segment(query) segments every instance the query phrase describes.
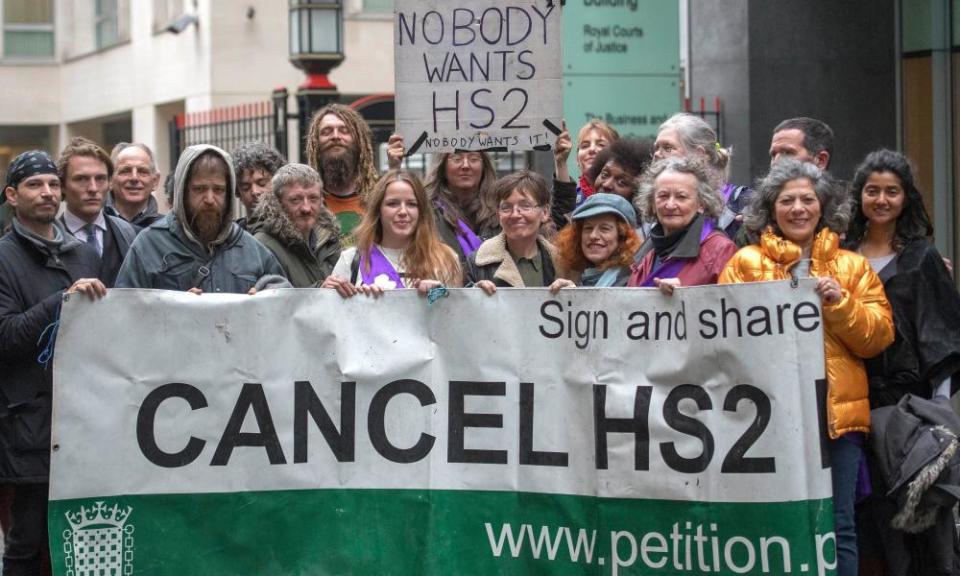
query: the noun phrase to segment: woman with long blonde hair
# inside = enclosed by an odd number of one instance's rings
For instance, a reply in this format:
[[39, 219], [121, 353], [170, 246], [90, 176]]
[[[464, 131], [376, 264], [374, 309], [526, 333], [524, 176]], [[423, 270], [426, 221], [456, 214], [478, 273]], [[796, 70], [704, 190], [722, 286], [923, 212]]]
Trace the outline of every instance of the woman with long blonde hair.
[[403, 288], [415, 288], [424, 293], [435, 286], [461, 286], [462, 275], [456, 254], [439, 239], [431, 206], [423, 186], [416, 175], [408, 171], [391, 170], [380, 179], [371, 192], [365, 215], [353, 234], [355, 245], [342, 253], [331, 275], [323, 282], [322, 287], [336, 289], [344, 298], [360, 293], [377, 295], [388, 289]]

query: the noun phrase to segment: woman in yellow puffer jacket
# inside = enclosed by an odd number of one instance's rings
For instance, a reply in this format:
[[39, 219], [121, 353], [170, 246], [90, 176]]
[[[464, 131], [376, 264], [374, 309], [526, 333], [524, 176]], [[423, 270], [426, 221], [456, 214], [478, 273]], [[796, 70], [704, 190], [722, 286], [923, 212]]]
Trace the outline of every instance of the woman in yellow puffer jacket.
[[869, 431], [870, 421], [867, 377], [862, 359], [876, 356], [894, 340], [893, 316], [881, 282], [864, 257], [840, 248], [839, 233], [845, 231], [850, 216], [848, 199], [815, 165], [786, 158], [775, 163], [758, 187], [750, 211], [744, 223], [749, 233], [759, 237], [758, 243], [743, 248], [734, 255], [719, 278], [719, 284], [817, 277], [816, 293], [821, 297], [828, 389], [826, 410], [833, 483], [839, 576], [857, 575], [857, 553], [854, 520], [855, 491], [863, 455], [864, 433]]

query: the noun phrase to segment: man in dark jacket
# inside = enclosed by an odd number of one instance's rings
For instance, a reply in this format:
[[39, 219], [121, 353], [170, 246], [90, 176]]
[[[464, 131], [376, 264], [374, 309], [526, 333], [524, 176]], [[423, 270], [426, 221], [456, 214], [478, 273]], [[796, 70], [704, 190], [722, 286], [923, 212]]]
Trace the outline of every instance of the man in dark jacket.
[[187, 291], [195, 293], [251, 293], [266, 287], [288, 286], [279, 263], [272, 253], [236, 224], [231, 217], [235, 186], [235, 175], [230, 156], [218, 147], [207, 145], [190, 146], [181, 154], [175, 173], [173, 209], [162, 219], [140, 233], [134, 242], [120, 270], [116, 284], [119, 288], [148, 288]]
[[105, 214], [103, 208], [110, 178], [113, 174], [113, 166], [108, 154], [94, 143], [84, 138], [74, 138], [61, 153], [57, 165], [66, 207], [60, 221], [73, 236], [95, 248], [100, 258], [100, 267], [97, 276], [108, 288], [114, 285], [120, 267], [133, 241], [140, 229], [119, 217]]
[[254, 213], [256, 223], [254, 230], [255, 238], [275, 254], [292, 285], [299, 288], [316, 287], [331, 273], [340, 255], [339, 227], [335, 218], [323, 205], [323, 192], [319, 174], [309, 166], [302, 164], [288, 164], [277, 171], [272, 180], [272, 191], [261, 198]]
[[56, 166], [45, 152], [31, 150], [16, 157], [8, 169], [4, 197], [15, 213], [12, 232], [0, 239], [0, 483], [13, 492], [10, 527], [5, 536], [3, 576], [40, 574], [42, 560], [47, 557], [46, 518], [49, 475], [52, 374], [48, 366], [50, 338], [45, 337], [57, 321], [62, 294], [83, 293], [94, 298], [105, 296], [106, 288], [96, 277], [99, 261], [95, 250], [67, 233], [56, 219], [61, 199], [61, 188]]
[[158, 211], [157, 202], [153, 195], [161, 180], [152, 150], [146, 144], [122, 142], [114, 146], [110, 157], [116, 170], [110, 182], [110, 193], [106, 201], [108, 214], [120, 217], [137, 226], [145, 228], [164, 217]]

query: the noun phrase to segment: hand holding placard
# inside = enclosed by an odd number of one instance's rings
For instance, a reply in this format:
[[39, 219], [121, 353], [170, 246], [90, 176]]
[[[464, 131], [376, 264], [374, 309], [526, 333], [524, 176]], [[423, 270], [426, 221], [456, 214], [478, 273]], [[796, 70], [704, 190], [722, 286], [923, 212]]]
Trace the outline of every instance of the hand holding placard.
[[561, 131], [562, 97], [561, 9], [558, 4], [532, 0], [476, 0], [463, 7], [440, 0], [397, 0], [395, 17], [396, 83], [396, 112], [398, 131], [410, 145], [407, 153], [464, 150], [516, 150], [549, 149]]

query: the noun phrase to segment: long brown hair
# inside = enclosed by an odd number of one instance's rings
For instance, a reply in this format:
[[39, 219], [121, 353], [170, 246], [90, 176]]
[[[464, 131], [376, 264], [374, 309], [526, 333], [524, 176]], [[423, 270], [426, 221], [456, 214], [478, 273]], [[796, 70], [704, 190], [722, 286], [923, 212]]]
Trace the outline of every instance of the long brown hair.
[[[434, 279], [451, 286], [459, 286], [462, 282], [462, 274], [456, 254], [439, 239], [432, 209], [423, 186], [416, 174], [408, 171], [395, 169], [389, 171], [377, 181], [369, 195], [366, 210], [363, 218], [353, 233], [357, 249], [362, 254], [368, 253], [374, 244], [382, 242], [383, 235], [380, 211], [389, 185], [396, 182], [405, 183], [413, 189], [418, 206], [418, 218], [413, 238], [404, 251], [402, 257], [403, 265], [407, 277], [418, 279]], [[365, 263], [369, 268], [369, 260]]]
[[[556, 236], [554, 244], [558, 251], [558, 263], [563, 270], [581, 273], [592, 264], [583, 253], [581, 241], [585, 219], [573, 221]], [[630, 266], [633, 262], [634, 254], [639, 250], [641, 242], [634, 229], [621, 219], [617, 218], [616, 223], [620, 245], [614, 253], [606, 260], [595, 267], [599, 270], [603, 270], [613, 267]]]
[[319, 161], [321, 155], [320, 136], [320, 122], [326, 115], [331, 114], [339, 118], [347, 127], [353, 136], [353, 142], [358, 151], [358, 159], [356, 167], [357, 183], [357, 191], [361, 197], [361, 201], [366, 205], [368, 196], [377, 179], [377, 172], [373, 155], [372, 134], [368, 125], [361, 115], [349, 106], [337, 103], [332, 103], [320, 109], [313, 115], [309, 129], [306, 143], [307, 163], [317, 171], [321, 172]]
[[425, 187], [431, 201], [437, 204], [441, 210], [443, 218], [456, 230], [459, 220], [463, 219], [478, 235], [485, 228], [497, 227], [499, 221], [496, 206], [496, 199], [494, 195], [494, 185], [497, 179], [496, 171], [492, 161], [487, 153], [481, 152], [483, 167], [478, 192], [466, 205], [461, 205], [450, 189], [446, 174], [447, 160], [453, 153], [446, 152], [438, 155], [437, 160], [425, 179]]

